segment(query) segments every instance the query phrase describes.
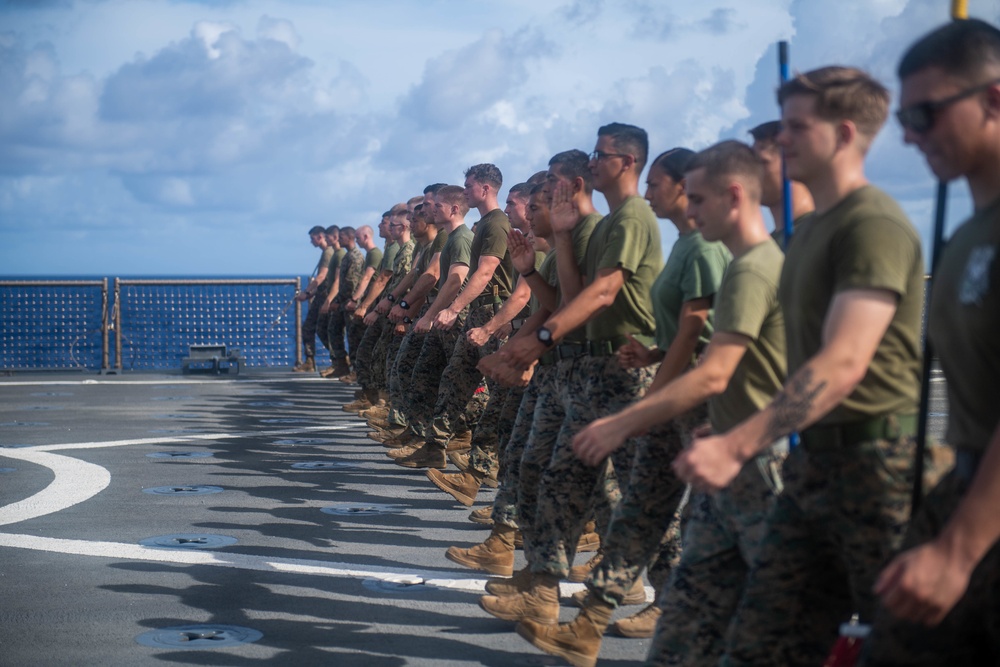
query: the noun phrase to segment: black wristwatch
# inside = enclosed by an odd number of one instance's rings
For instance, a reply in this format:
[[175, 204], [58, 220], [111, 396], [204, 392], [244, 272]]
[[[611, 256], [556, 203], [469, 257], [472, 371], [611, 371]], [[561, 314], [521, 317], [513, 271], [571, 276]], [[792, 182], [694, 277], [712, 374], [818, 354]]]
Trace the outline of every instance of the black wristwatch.
[[554, 343], [553, 336], [551, 330], [543, 326], [536, 329], [536, 337], [538, 341], [542, 343], [547, 347], [551, 347]]
[[411, 307], [410, 306], [405, 299], [402, 299], [397, 305], [403, 310], [407, 310]]
[[386, 298], [390, 303], [394, 303], [396, 300], [393, 294], [391, 293], [386, 296]]

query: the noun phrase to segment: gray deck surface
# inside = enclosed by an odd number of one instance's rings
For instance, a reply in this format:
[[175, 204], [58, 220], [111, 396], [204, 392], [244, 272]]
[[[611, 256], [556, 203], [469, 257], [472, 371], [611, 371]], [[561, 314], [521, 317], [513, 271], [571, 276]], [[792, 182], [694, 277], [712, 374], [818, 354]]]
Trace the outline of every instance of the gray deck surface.
[[[139, 665], [556, 665], [561, 661], [542, 654], [513, 633], [513, 625], [486, 614], [476, 604], [486, 576], [448, 562], [443, 553], [449, 545], [470, 546], [486, 538], [487, 530], [466, 520], [469, 511], [432, 486], [421, 471], [409, 471], [391, 464], [382, 446], [367, 439], [363, 421], [339, 408], [352, 398], [352, 387], [334, 381], [252, 369], [238, 378], [193, 375], [26, 373], [0, 378], [0, 469], [0, 498], [0, 666]], [[258, 641], [229, 648], [153, 648], [135, 641], [150, 630], [207, 623], [247, 627], [264, 634]], [[230, 536], [237, 544], [210, 550], [155, 549], [137, 544], [147, 537], [190, 533]], [[602, 649], [600, 665], [636, 664], [645, 657], [649, 641], [608, 636]], [[320, 510], [347, 503], [397, 505], [397, 514], [338, 516]], [[218, 486], [224, 491], [209, 495], [150, 495], [143, 488]], [[332, 471], [294, 469], [291, 464], [312, 461], [357, 463], [359, 467]], [[158, 452], [211, 452], [211, 458], [151, 458]], [[481, 493], [479, 507], [492, 501], [493, 491]], [[576, 610], [564, 605], [562, 620], [573, 619]], [[626, 606], [617, 616], [626, 616], [639, 608]], [[564, 597], [581, 585], [563, 585]]]

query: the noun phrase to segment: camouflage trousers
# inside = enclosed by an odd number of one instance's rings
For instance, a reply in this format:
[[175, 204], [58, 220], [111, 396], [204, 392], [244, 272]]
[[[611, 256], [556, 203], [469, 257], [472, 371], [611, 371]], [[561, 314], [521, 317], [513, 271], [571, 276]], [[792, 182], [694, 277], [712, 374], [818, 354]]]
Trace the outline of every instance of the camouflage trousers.
[[327, 346], [330, 352], [332, 361], [339, 363], [346, 360], [347, 354], [345, 343], [346, 326], [347, 322], [342, 304], [335, 310], [331, 311], [329, 317]]
[[380, 317], [372, 325], [368, 326], [360, 340], [358, 347], [351, 349], [351, 359], [353, 368], [357, 376], [357, 382], [365, 392], [378, 391], [374, 378], [374, 362], [377, 343], [383, 332], [390, 324], [386, 318]]
[[498, 469], [501, 463], [501, 442], [505, 447], [508, 442], [520, 409], [523, 396], [525, 392], [523, 388], [513, 388], [503, 387], [489, 382], [489, 398], [481, 417], [473, 432], [472, 447], [469, 458], [469, 464], [472, 469], [487, 475], [494, 469]]
[[[872, 632], [865, 644], [865, 656], [860, 663], [868, 667], [928, 667], [942, 665], [1000, 665], [1000, 543], [995, 543], [974, 570], [965, 593], [940, 624], [932, 628], [899, 620], [880, 607], [877, 611]], [[924, 499], [910, 526], [904, 542], [904, 549], [909, 549], [930, 541], [940, 533], [967, 493], [972, 474], [960, 474], [961, 464], [956, 470], [948, 474]]]
[[420, 435], [429, 434], [439, 387], [442, 381], [442, 376], [459, 336], [463, 334], [463, 327], [458, 323], [450, 330], [432, 329], [423, 336], [423, 343], [411, 373], [409, 384], [405, 390], [409, 396], [406, 406], [406, 420], [413, 433]]
[[518, 528], [520, 523], [518, 502], [521, 485], [521, 459], [531, 435], [536, 404], [541, 390], [551, 388], [552, 384], [548, 379], [554, 372], [554, 366], [550, 365], [545, 366], [537, 365], [527, 388], [523, 390], [519, 407], [506, 445], [500, 455], [498, 478], [499, 488], [493, 504], [492, 517], [495, 523]]
[[871, 622], [877, 603], [872, 589], [878, 574], [901, 545], [910, 514], [915, 444], [913, 437], [874, 440], [860, 443], [814, 446], [807, 441], [808, 429], [803, 435], [803, 443], [789, 454], [783, 467], [784, 490], [766, 519], [766, 526], [756, 560], [745, 583], [744, 592], [728, 634], [722, 665], [822, 665], [837, 637], [839, 625], [858, 613], [862, 622]]
[[347, 319], [346, 330], [348, 350], [349, 356], [353, 363], [361, 344], [362, 339], [369, 327], [364, 324], [363, 318], [354, 317], [353, 313], [348, 315]]
[[318, 290], [315, 296], [310, 300], [306, 316], [302, 324], [301, 333], [303, 348], [303, 353], [306, 358], [315, 358], [315, 346], [318, 330], [321, 306], [326, 297], [326, 293]]
[[674, 474], [671, 464], [689, 440], [691, 430], [707, 421], [707, 406], [703, 404], [665, 424], [657, 425], [644, 437], [635, 439], [634, 455], [628, 468], [616, 467], [623, 500], [613, 510], [610, 524], [602, 538], [604, 557], [587, 582], [590, 591], [608, 603], [617, 607], [647, 565], [656, 562], [650, 569], [651, 584], [660, 591], [669, 577], [670, 569], [679, 562], [681, 549], [680, 519], [686, 487]]
[[[463, 328], [457, 338], [446, 367], [441, 375], [430, 429], [427, 436], [427, 444], [443, 449], [453, 435], [475, 427], [482, 416], [490, 398], [489, 389], [496, 388], [498, 397], [497, 410], [501, 409], [504, 391], [498, 386], [485, 383], [483, 374], [478, 370], [477, 365], [482, 357], [497, 350], [498, 345], [493, 339], [481, 347], [469, 341], [466, 335], [467, 331], [484, 325], [494, 316], [496, 309], [493, 304], [472, 307]], [[484, 446], [496, 450], [496, 427], [489, 427], [480, 435]], [[474, 407], [470, 404], [477, 395], [480, 400]]]
[[397, 327], [393, 323], [389, 323], [383, 336], [385, 347], [384, 353], [381, 358], [382, 364], [380, 368], [381, 376], [380, 374], [381, 383], [379, 387], [380, 390], [388, 393], [390, 371], [400, 348], [404, 335], [402, 331], [397, 331]]
[[388, 387], [387, 376], [387, 358], [391, 347], [398, 350], [398, 346], [392, 346], [393, 341], [396, 337], [394, 324], [384, 317], [379, 317], [381, 327], [373, 349], [369, 373], [369, 381], [372, 388], [377, 391], [387, 391]]
[[683, 534], [683, 551], [666, 587], [658, 598], [662, 612], [646, 662], [647, 666], [715, 667], [723, 655], [725, 636], [742, 595], [745, 580], [758, 551], [766, 528], [766, 518], [781, 490], [781, 465], [787, 453], [787, 440], [782, 442], [746, 464], [729, 487], [715, 494], [693, 493], [688, 503]]
[[[426, 334], [418, 333], [411, 328], [402, 338], [396, 356], [392, 363], [389, 376], [390, 411], [388, 421], [394, 425], [403, 426], [409, 425], [408, 417], [410, 396], [412, 395], [411, 382], [413, 370], [420, 355]], [[420, 432], [416, 434], [424, 438], [425, 433]]]
[[629, 470], [640, 438], [631, 439], [601, 465], [591, 468], [578, 460], [572, 450], [572, 438], [585, 426], [596, 419], [619, 411], [639, 398], [652, 380], [652, 368], [623, 369], [615, 356], [584, 356], [572, 360], [568, 368], [559, 367], [558, 383], [560, 400], [565, 416], [559, 428], [551, 458], [540, 479], [536, 523], [537, 561], [531, 563], [532, 572], [546, 573], [565, 578], [573, 558], [578, 540], [597, 503], [597, 498], [602, 495], [611, 508], [617, 505], [617, 484], [611, 470]]

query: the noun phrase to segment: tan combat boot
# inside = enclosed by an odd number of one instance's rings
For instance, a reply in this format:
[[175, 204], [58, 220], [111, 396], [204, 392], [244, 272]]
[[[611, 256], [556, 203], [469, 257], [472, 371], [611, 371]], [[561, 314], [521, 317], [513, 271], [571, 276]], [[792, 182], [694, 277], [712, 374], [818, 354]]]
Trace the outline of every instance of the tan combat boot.
[[313, 357], [307, 357], [303, 362], [294, 366], [292, 370], [295, 372], [315, 372], [316, 370], [314, 359]]
[[351, 369], [346, 360], [338, 360], [333, 368], [332, 376], [338, 378], [343, 377], [351, 373]]
[[467, 549], [453, 546], [446, 551], [446, 559], [472, 569], [480, 570], [493, 574], [503, 576], [511, 576], [513, 572], [514, 550], [513, 539], [516, 528], [499, 524], [495, 524], [489, 537], [482, 543]]
[[487, 506], [471, 512], [468, 518], [470, 521], [479, 524], [489, 526], [493, 526], [492, 511], [492, 506]]
[[526, 591], [518, 594], [501, 596], [485, 595], [480, 598], [480, 607], [495, 617], [510, 621], [530, 620], [537, 624], [552, 625], [558, 623], [559, 605], [558, 599], [559, 581], [557, 576], [549, 574], [534, 574], [530, 588]]
[[568, 572], [567, 581], [577, 583], [583, 583], [591, 573], [603, 559], [603, 552], [597, 551], [586, 563], [571, 567]]
[[362, 397], [350, 403], [346, 404], [342, 407], [343, 411], [353, 413], [358, 413], [361, 411], [371, 407], [371, 404], [366, 397]]
[[447, 453], [448, 458], [452, 464], [462, 472], [467, 472], [469, 467], [469, 453], [466, 451], [452, 451]]
[[419, 437], [407, 428], [400, 435], [391, 437], [383, 441], [383, 445], [389, 448], [401, 447], [413, 444], [419, 444], [423, 442], [423, 439]]
[[478, 492], [483, 483], [483, 476], [475, 471], [446, 474], [436, 470], [428, 470], [426, 474], [429, 480], [441, 490], [455, 498], [459, 502], [466, 506], [473, 506]]
[[413, 453], [407, 456], [393, 459], [395, 464], [403, 467], [412, 468], [426, 468], [445, 469], [447, 466], [447, 461], [444, 450], [432, 445], [431, 443], [424, 443], [422, 446], [414, 450]]
[[657, 623], [662, 613], [656, 602], [648, 605], [635, 614], [619, 620], [614, 623], [613, 628], [619, 635], [630, 638], [649, 638], [654, 636]]
[[485, 589], [488, 594], [499, 596], [509, 595], [513, 595], [525, 592], [530, 589], [532, 579], [532, 575], [529, 564], [523, 568], [515, 572], [512, 577], [504, 578], [492, 578], [488, 580], [485, 585]]
[[[632, 586], [623, 597], [620, 605], [647, 605], [647, 597], [645, 587], [641, 578], [635, 581]], [[571, 602], [574, 606], [583, 607], [588, 595], [588, 590], [584, 589], [571, 595]]]
[[[338, 378], [341, 382], [350, 384], [357, 382], [357, 377], [356, 373], [352, 371], [348, 374]], [[332, 374], [331, 375], [332, 377], [336, 377]]]
[[595, 552], [600, 548], [601, 540], [600, 536], [596, 531], [596, 526], [595, 522], [591, 521], [585, 525], [584, 531], [579, 538], [576, 550], [577, 553], [588, 552]]
[[332, 366], [326, 368], [319, 372], [319, 375], [324, 378], [330, 378], [334, 376], [333, 368]]
[[446, 452], [459, 452], [471, 450], [472, 431], [466, 431], [462, 433], [454, 435], [448, 442], [446, 448]]
[[392, 459], [404, 458], [414, 453], [418, 448], [419, 444], [413, 444], [389, 450], [385, 452], [386, 456]]
[[396, 429], [382, 430], [376, 430], [368, 433], [367, 435], [370, 439], [383, 444], [390, 439], [405, 433], [405, 427], [400, 427]]
[[548, 653], [562, 658], [575, 667], [595, 667], [603, 636], [615, 607], [591, 595], [577, 617], [571, 623], [552, 625], [538, 623], [530, 619], [523, 619], [515, 629], [520, 636], [538, 648]]

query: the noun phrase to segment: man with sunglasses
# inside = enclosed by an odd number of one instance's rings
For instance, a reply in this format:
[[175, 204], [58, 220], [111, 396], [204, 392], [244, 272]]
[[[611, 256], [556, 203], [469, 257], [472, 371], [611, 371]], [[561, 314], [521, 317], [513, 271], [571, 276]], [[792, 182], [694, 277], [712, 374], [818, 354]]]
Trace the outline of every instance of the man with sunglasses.
[[921, 368], [920, 343], [924, 267], [918, 235], [895, 201], [867, 182], [864, 170], [865, 154], [888, 116], [889, 92], [864, 72], [847, 67], [827, 67], [801, 74], [781, 86], [782, 130], [777, 139], [784, 150], [789, 177], [806, 184], [817, 210], [801, 222], [790, 244], [777, 293], [785, 316], [789, 379], [769, 405], [724, 433], [698, 439], [674, 461], [675, 471], [698, 491], [712, 492], [727, 487], [748, 460], [791, 432], [800, 432], [801, 444], [791, 452], [783, 467], [784, 489], [768, 516], [758, 555], [728, 635], [723, 665], [821, 665], [838, 636], [838, 626], [857, 612], [865, 623], [873, 617], [877, 600], [872, 590], [878, 572], [898, 548], [909, 519]]
[[[572, 449], [572, 437], [594, 419], [619, 411], [639, 398], [653, 380], [653, 366], [623, 367], [616, 353], [633, 338], [646, 345], [652, 344], [655, 323], [650, 291], [663, 265], [659, 228], [654, 213], [638, 193], [639, 178], [648, 158], [648, 136], [643, 129], [620, 122], [601, 126], [589, 164], [594, 189], [604, 194], [611, 212], [594, 227], [582, 264], [567, 259], [573, 255], [561, 253], [557, 268], [563, 305], [533, 335], [516, 338], [503, 348], [502, 356], [513, 369], [525, 370], [582, 325], [587, 339], [580, 352], [557, 368], [557, 403], [564, 416], [550, 458], [538, 482], [531, 588], [517, 594], [481, 597], [480, 606], [495, 617], [515, 621], [530, 620], [534, 623], [517, 625], [519, 635], [538, 646], [540, 635], [558, 621], [558, 581], [568, 576], [578, 541], [601, 495], [605, 505], [615, 506], [621, 498], [609, 459], [595, 468], [578, 461]], [[614, 469], [629, 471], [635, 449], [633, 442], [614, 453]], [[567, 230], [553, 219], [558, 253], [569, 247]], [[553, 213], [565, 202], [566, 186], [562, 185], [553, 193]]]
[[897, 70], [902, 82], [899, 119], [905, 130], [905, 142], [917, 145], [937, 178], [946, 181], [962, 177], [968, 182], [975, 213], [951, 236], [935, 271], [927, 330], [946, 377], [949, 403], [948, 443], [956, 449], [956, 467], [924, 500], [907, 533], [904, 551], [883, 570], [876, 586], [881, 605], [868, 646], [868, 665], [1000, 665], [1000, 561], [998, 507], [1000, 503], [1000, 332], [1000, 226], [1000, 30], [980, 20], [957, 20], [921, 38], [906, 52]]

